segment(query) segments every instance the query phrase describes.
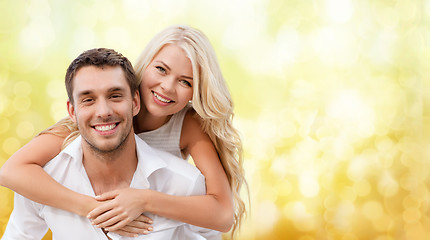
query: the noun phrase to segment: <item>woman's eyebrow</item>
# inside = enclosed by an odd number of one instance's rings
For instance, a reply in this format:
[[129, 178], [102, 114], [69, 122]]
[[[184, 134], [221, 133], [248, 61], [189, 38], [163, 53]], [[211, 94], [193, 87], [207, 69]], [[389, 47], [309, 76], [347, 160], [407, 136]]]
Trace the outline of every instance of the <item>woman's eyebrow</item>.
[[[171, 71], [171, 69], [166, 63], [161, 60], [158, 60], [154, 62], [157, 62], [161, 64], [170, 71]], [[181, 77], [186, 78], [190, 80], [193, 80], [193, 78], [189, 76], [183, 75], [181, 75]]]
[[160, 60], [155, 61], [160, 63], [166, 68], [170, 71], [171, 71], [171, 69], [167, 64]]

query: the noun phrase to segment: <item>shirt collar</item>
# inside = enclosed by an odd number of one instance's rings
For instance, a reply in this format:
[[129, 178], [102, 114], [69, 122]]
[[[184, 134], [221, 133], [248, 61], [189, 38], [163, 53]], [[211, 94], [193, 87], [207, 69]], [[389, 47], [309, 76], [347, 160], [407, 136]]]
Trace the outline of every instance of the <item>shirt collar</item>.
[[[151, 174], [160, 169], [167, 167], [167, 163], [163, 158], [159, 156], [157, 152], [145, 142], [141, 139], [135, 134], [134, 135], [136, 144], [136, 148], [138, 161], [138, 166], [136, 170], [141, 172], [145, 178], [148, 178]], [[65, 154], [71, 157], [73, 162], [78, 165], [82, 165], [82, 158], [83, 154], [82, 149], [82, 136], [78, 136], [75, 140], [70, 143], [60, 154]]]
[[160, 169], [168, 167], [166, 162], [163, 158], [159, 156], [157, 152], [145, 142], [141, 139], [135, 134], [136, 147], [137, 151], [138, 163], [138, 170], [142, 171], [143, 174], [145, 178], [148, 178], [151, 174]]
[[69, 144], [59, 155], [68, 155], [73, 163], [77, 165], [82, 165], [82, 160], [83, 154], [81, 142], [82, 142], [82, 138], [80, 134], [76, 139]]

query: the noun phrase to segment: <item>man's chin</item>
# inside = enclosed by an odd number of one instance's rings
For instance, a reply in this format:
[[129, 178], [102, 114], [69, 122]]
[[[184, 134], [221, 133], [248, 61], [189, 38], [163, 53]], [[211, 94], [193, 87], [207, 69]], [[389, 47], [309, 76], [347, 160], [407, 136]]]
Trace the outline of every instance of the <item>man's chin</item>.
[[127, 140], [130, 136], [131, 131], [127, 134], [119, 134], [120, 132], [115, 133], [117, 134], [105, 136], [95, 135], [90, 135], [86, 137], [85, 138], [84, 133], [82, 136], [91, 149], [95, 152], [98, 152], [99, 154], [110, 153], [120, 150], [124, 145]]
[[113, 152], [120, 148], [121, 144], [115, 143], [117, 144], [109, 143], [105, 143], [107, 144], [103, 144], [91, 145], [91, 146], [93, 149], [94, 150], [101, 153], [108, 153]]
[[116, 150], [120, 147], [121, 143], [116, 139], [95, 139], [88, 141], [87, 139], [86, 141], [88, 145], [93, 151], [101, 153], [108, 153], [112, 152]]

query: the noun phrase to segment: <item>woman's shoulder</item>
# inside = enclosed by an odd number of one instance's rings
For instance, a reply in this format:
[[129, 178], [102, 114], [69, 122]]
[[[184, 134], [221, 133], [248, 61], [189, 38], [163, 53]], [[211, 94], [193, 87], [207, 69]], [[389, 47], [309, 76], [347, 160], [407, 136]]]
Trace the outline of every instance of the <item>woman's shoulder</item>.
[[189, 104], [185, 106], [182, 110], [175, 114], [177, 115], [181, 115], [186, 116], [190, 114], [190, 113], [192, 114], [196, 114], [196, 112], [192, 106], [192, 105]]
[[197, 127], [200, 129], [201, 129], [202, 119], [198, 113], [192, 107], [187, 109], [184, 115], [183, 125], [183, 129], [186, 127]]

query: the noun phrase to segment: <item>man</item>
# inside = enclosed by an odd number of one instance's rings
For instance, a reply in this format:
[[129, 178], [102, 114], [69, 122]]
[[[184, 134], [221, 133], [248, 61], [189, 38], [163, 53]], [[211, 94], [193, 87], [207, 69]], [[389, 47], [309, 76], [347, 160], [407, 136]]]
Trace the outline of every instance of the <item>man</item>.
[[[45, 166], [45, 171], [61, 184], [77, 192], [93, 196], [116, 189], [128, 187], [143, 189], [149, 188], [162, 192], [178, 195], [200, 195], [205, 194], [204, 178], [196, 168], [183, 161], [177, 159], [171, 155], [151, 148], [134, 134], [132, 120], [141, 108], [138, 88], [133, 70], [129, 61], [119, 53], [108, 49], [93, 49], [83, 53], [70, 64], [66, 76], [66, 86], [69, 99], [67, 103], [69, 115], [77, 125], [81, 135]], [[55, 239], [127, 239], [118, 235], [105, 232], [101, 229], [93, 226], [87, 218], [62, 210], [36, 203], [15, 193], [15, 206], [2, 239], [41, 239], [50, 228]], [[154, 221], [154, 231], [148, 235], [139, 235], [137, 239], [202, 239], [200, 235], [191, 231], [187, 224], [157, 216], [151, 216]]]

